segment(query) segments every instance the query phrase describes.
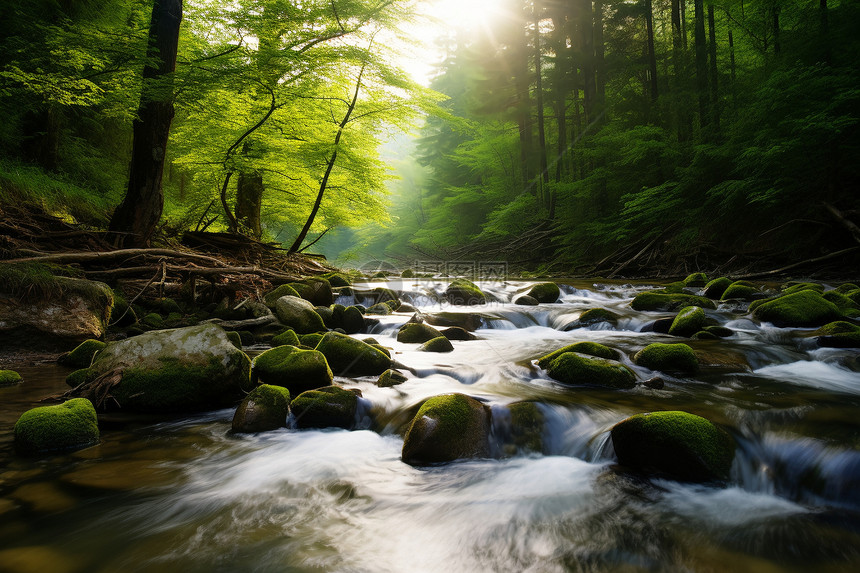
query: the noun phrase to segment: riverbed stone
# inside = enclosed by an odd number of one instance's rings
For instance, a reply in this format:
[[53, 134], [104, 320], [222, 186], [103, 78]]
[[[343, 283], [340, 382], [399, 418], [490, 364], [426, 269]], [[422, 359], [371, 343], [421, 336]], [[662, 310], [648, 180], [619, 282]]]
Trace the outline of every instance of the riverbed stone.
[[53, 275], [48, 266], [35, 264], [0, 264], [0, 344], [7, 348], [26, 348], [30, 350], [66, 350], [88, 339], [102, 339], [109, 323], [113, 304], [113, 292], [106, 284], [89, 280]]
[[514, 304], [522, 306], [536, 306], [541, 303], [535, 298], [531, 296], [527, 295], [521, 295], [514, 300]]
[[333, 292], [330, 283], [326, 279], [319, 277], [310, 277], [299, 282], [287, 283], [299, 293], [300, 297], [310, 302], [315, 306], [330, 306], [333, 302]]
[[378, 349], [364, 342], [336, 332], [329, 332], [322, 337], [316, 349], [324, 354], [333, 372], [339, 376], [353, 375], [357, 376], [368, 375], [378, 375], [391, 367], [391, 359]]
[[691, 306], [697, 306], [708, 309], [716, 309], [716, 305], [710, 299], [703, 297], [689, 294], [677, 293], [666, 293], [644, 292], [637, 295], [631, 303], [632, 309], [639, 311], [672, 311]]
[[707, 283], [704, 288], [704, 296], [710, 299], [720, 299], [725, 291], [733, 282], [729, 277], [720, 277], [715, 279], [714, 279]]
[[635, 354], [633, 359], [636, 364], [654, 370], [670, 373], [693, 374], [698, 371], [698, 361], [691, 347], [682, 343], [674, 344], [652, 343]]
[[34, 408], [23, 413], [14, 426], [14, 441], [16, 449], [21, 453], [27, 455], [79, 449], [96, 444], [99, 440], [98, 418], [95, 409], [89, 400], [82, 398], [75, 398], [61, 404]]
[[702, 330], [706, 332], [710, 333], [720, 338], [725, 338], [730, 337], [734, 335], [734, 331], [731, 329], [724, 326], [718, 325], [710, 325], [702, 327]]
[[388, 315], [392, 313], [391, 307], [384, 303], [378, 303], [371, 306], [366, 310], [366, 314], [373, 315]]
[[786, 295], [808, 290], [814, 291], [820, 294], [824, 293], [824, 286], [818, 283], [806, 282], [801, 282], [797, 283], [788, 283], [783, 286], [781, 294]]
[[445, 311], [424, 316], [426, 322], [434, 326], [448, 327], [455, 326], [460, 327], [468, 331], [474, 331], [483, 327], [490, 317], [477, 313], [463, 313]]
[[322, 331], [326, 330], [323, 320], [309, 301], [296, 297], [287, 295], [279, 298], [275, 304], [275, 313], [280, 321], [286, 326], [293, 328], [297, 333], [304, 334]]
[[365, 321], [363, 313], [355, 306], [350, 306], [344, 309], [342, 323], [342, 327], [347, 334], [355, 334], [360, 332], [364, 329]]
[[860, 348], [860, 326], [844, 321], [836, 321], [827, 324], [816, 330], [813, 334], [817, 336], [816, 340], [819, 346], [825, 347], [842, 348]]
[[600, 307], [596, 307], [587, 310], [583, 312], [572, 326], [579, 327], [585, 327], [605, 322], [615, 325], [620, 317], [618, 314]]
[[543, 438], [545, 427], [545, 417], [537, 402], [523, 401], [509, 404], [508, 409], [510, 416], [510, 428], [511, 448], [505, 448], [513, 454], [544, 453], [544, 442]]
[[466, 341], [473, 340], [478, 340], [477, 336], [460, 327], [450, 327], [441, 331], [441, 334], [446, 338], [450, 340]]
[[277, 300], [284, 296], [292, 296], [297, 298], [301, 298], [298, 292], [293, 287], [288, 284], [284, 284], [277, 287], [265, 295], [264, 296], [264, 303], [268, 306], [274, 308], [276, 305]]
[[390, 387], [401, 384], [407, 381], [408, 379], [405, 375], [398, 371], [393, 369], [389, 369], [382, 373], [379, 377], [376, 384], [379, 387]]
[[707, 318], [703, 309], [696, 306], [683, 308], [674, 319], [669, 330], [669, 335], [689, 337], [701, 330], [705, 325]]
[[93, 397], [98, 407], [114, 407], [131, 412], [160, 412], [195, 411], [235, 404], [252, 386], [250, 380], [250, 358], [232, 344], [223, 329], [210, 322], [195, 326], [151, 332], [111, 343], [97, 355], [88, 375], [92, 380], [79, 390], [81, 396]]
[[18, 384], [22, 382], [22, 378], [20, 374], [13, 370], [0, 370], [0, 388], [12, 386]]
[[553, 303], [557, 302], [561, 295], [561, 291], [557, 284], [550, 282], [544, 282], [533, 285], [526, 295], [532, 297], [541, 303]]
[[683, 280], [683, 284], [687, 287], [703, 287], [707, 285], [708, 281], [707, 275], [702, 272], [696, 272], [690, 274]]
[[439, 336], [423, 343], [417, 350], [424, 352], [430, 352], [443, 353], [452, 352], [454, 348], [450, 340], [443, 336]]
[[630, 369], [619, 362], [572, 352], [564, 352], [548, 363], [547, 374], [552, 378], [564, 384], [574, 386], [589, 385], [620, 389], [629, 389], [635, 386], [636, 376]]
[[610, 432], [613, 445], [621, 465], [639, 471], [661, 475], [683, 481], [699, 482], [728, 479], [736, 445], [729, 434], [706, 419], [686, 412], [678, 411], [666, 411], [634, 415], [616, 424]]
[[486, 296], [476, 284], [466, 279], [454, 279], [446, 289], [445, 294], [447, 301], [453, 305], [478, 305], [485, 304], [487, 300]]
[[786, 295], [764, 303], [756, 307], [753, 312], [753, 317], [762, 322], [769, 322], [778, 327], [817, 327], [838, 320], [843, 316], [836, 305], [826, 300], [817, 292], [813, 290], [801, 290], [801, 291]]
[[286, 387], [263, 384], [255, 388], [242, 400], [233, 417], [231, 426], [234, 433], [253, 433], [274, 430], [285, 426], [289, 412], [290, 396], [290, 391]]
[[91, 364], [96, 354], [106, 347], [106, 343], [99, 340], [90, 339], [83, 342], [68, 353], [60, 356], [58, 359], [58, 363], [76, 368], [88, 368]]
[[761, 295], [761, 292], [756, 285], [747, 281], [740, 280], [734, 282], [728, 286], [721, 296], [720, 300], [740, 299], [741, 300], [752, 300]]
[[333, 381], [333, 375], [325, 357], [322, 353], [316, 350], [303, 350], [291, 345], [284, 345], [273, 348], [262, 353], [253, 360], [251, 372], [252, 380], [265, 384], [281, 386], [287, 388], [295, 395], [307, 390], [314, 389], [331, 385]]
[[286, 345], [295, 346], [299, 346], [301, 343], [299, 338], [295, 331], [291, 329], [288, 329], [272, 337], [271, 342], [272, 346], [274, 347]]
[[834, 304], [844, 313], [850, 309], [857, 309], [860, 305], [844, 294], [832, 290], [823, 293], [821, 297]]
[[291, 403], [291, 410], [297, 428], [303, 429], [314, 428], [326, 428], [333, 427], [347, 429], [355, 428], [355, 420], [358, 401], [358, 395], [351, 391], [335, 386], [328, 386], [321, 388], [307, 391], [298, 395]]
[[397, 331], [397, 338], [398, 342], [407, 343], [422, 343], [444, 335], [440, 331], [427, 324], [421, 323], [406, 323]]
[[424, 402], [414, 417], [405, 434], [401, 460], [410, 465], [424, 465], [486, 456], [489, 452], [488, 438], [490, 427], [490, 416], [489, 409], [479, 401], [465, 395], [457, 393], [432, 397]]
[[581, 341], [561, 348], [543, 356], [538, 359], [538, 366], [545, 369], [549, 366], [550, 362], [565, 352], [573, 352], [606, 359], [617, 360], [620, 355], [616, 350], [602, 344], [591, 341]]

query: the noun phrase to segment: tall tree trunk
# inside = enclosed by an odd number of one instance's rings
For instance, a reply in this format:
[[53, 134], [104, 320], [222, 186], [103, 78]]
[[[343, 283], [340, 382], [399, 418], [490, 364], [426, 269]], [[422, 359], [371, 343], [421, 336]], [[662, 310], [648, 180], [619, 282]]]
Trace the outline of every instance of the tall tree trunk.
[[49, 171], [57, 171], [59, 167], [59, 157], [61, 118], [60, 110], [55, 105], [44, 105], [25, 114], [22, 127], [25, 137], [21, 147], [23, 160], [34, 162]]
[[256, 239], [260, 239], [262, 235], [261, 220], [261, 212], [264, 189], [262, 173], [254, 171], [240, 173], [237, 181], [236, 216], [240, 231], [246, 232]]
[[325, 172], [320, 184], [318, 194], [309, 216], [305, 224], [289, 250], [289, 254], [299, 251], [314, 221], [322, 202], [324, 194], [327, 188], [328, 181], [335, 165], [338, 154], [338, 148], [344, 129], [348, 122], [355, 108], [360, 93], [361, 83], [366, 64], [363, 64], [359, 72], [353, 97], [343, 118], [339, 125], [334, 142], [332, 154], [327, 163]]
[[688, 34], [687, 27], [686, 8], [687, 0], [680, 0], [681, 29], [682, 34], [683, 48], [685, 52], [688, 50]]
[[708, 68], [707, 61], [707, 46], [705, 38], [704, 11], [703, 0], [694, 0], [695, 18], [694, 36], [696, 69], [696, 79], [697, 93], [699, 108], [700, 122], [703, 132], [709, 125], [709, 110], [710, 110], [707, 72]]
[[821, 42], [824, 48], [824, 60], [828, 65], [832, 65], [832, 56], [829, 31], [829, 21], [827, 0], [820, 0], [819, 3], [820, 28]]
[[555, 53], [555, 60], [553, 68], [553, 78], [552, 83], [557, 132], [557, 153], [555, 165], [555, 181], [559, 182], [563, 175], [568, 144], [566, 101], [569, 89], [568, 72], [568, 56], [567, 39], [564, 13], [553, 14], [553, 49]]
[[148, 63], [143, 70], [143, 88], [137, 117], [133, 123], [133, 145], [127, 192], [122, 202], [114, 212], [109, 228], [112, 232], [125, 235], [123, 245], [128, 246], [148, 246], [162, 213], [163, 207], [162, 175], [170, 127], [174, 113], [172, 87], [168, 81], [175, 68], [182, 11], [182, 0], [154, 0], [149, 31]]
[[733, 111], [736, 111], [737, 106], [736, 83], [736, 69], [734, 45], [733, 34], [731, 28], [728, 32], [728, 38], [730, 54], [730, 67], [731, 81], [732, 103]]
[[580, 35], [580, 51], [582, 59], [580, 66], [582, 77], [583, 96], [586, 125], [590, 124], [598, 115], [595, 109], [596, 86], [594, 68], [593, 21], [592, 4], [590, 0], [581, 0], [582, 4], [579, 21]]
[[709, 39], [709, 81], [713, 129], [718, 133], [720, 128], [720, 110], [718, 81], [717, 50], [714, 15], [714, 8], [712, 4], [708, 4], [708, 11]]
[[594, 0], [593, 25], [593, 34], [595, 78], [596, 112], [605, 122], [605, 89], [606, 81], [605, 52], [603, 26], [603, 0]]
[[671, 15], [673, 46], [674, 88], [673, 100], [676, 108], [677, 133], [678, 141], [682, 143], [688, 141], [692, 131], [691, 120], [684, 95], [687, 90], [689, 78], [687, 72], [687, 57], [684, 46], [681, 13], [682, 0], [672, 0], [671, 9]]
[[[542, 66], [541, 37], [540, 28], [541, 14], [542, 8], [540, 0], [535, 0], [533, 8], [534, 12], [533, 18], [534, 22], [534, 59], [536, 83], [535, 95], [537, 115], [538, 139], [538, 143], [540, 178], [545, 192], [549, 179], [546, 144], [543, 93]], [[545, 197], [546, 206], [549, 204], [549, 198]]]
[[774, 51], [775, 55], [779, 55], [781, 51], [780, 32], [780, 24], [779, 20], [780, 12], [780, 4], [774, 3], [771, 10], [773, 33]]
[[653, 16], [652, 0], [645, 0], [645, 11], [648, 55], [649, 73], [649, 87], [651, 102], [656, 103], [658, 96], [658, 84], [656, 58], [654, 43]]

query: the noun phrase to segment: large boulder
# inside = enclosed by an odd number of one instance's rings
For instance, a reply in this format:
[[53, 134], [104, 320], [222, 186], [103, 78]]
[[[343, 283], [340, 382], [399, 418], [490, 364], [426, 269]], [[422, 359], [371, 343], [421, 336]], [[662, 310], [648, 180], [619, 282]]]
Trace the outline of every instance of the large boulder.
[[818, 345], [824, 347], [847, 348], [860, 348], [860, 326], [844, 321], [836, 321], [825, 325], [812, 333], [817, 336], [817, 341]]
[[265, 384], [280, 386], [287, 388], [295, 395], [304, 391], [332, 385], [333, 375], [325, 357], [322, 353], [316, 350], [303, 350], [291, 345], [283, 345], [268, 350], [259, 355], [253, 360], [251, 374], [253, 380]]
[[412, 465], [420, 465], [486, 456], [489, 451], [488, 439], [490, 427], [490, 413], [487, 407], [475, 399], [462, 394], [450, 394], [431, 398], [424, 402], [414, 417], [405, 435], [402, 451], [402, 461]]
[[702, 330], [706, 323], [707, 318], [703, 309], [699, 307], [693, 306], [682, 309], [674, 319], [669, 330], [669, 335], [678, 336], [689, 337]]
[[57, 405], [34, 408], [23, 413], [14, 426], [14, 442], [17, 450], [21, 453], [30, 455], [49, 452], [73, 450], [93, 445], [99, 442], [99, 433], [97, 415], [95, 409], [89, 400], [82, 398], [76, 398]]
[[313, 304], [304, 299], [288, 295], [278, 298], [275, 304], [275, 313], [282, 324], [294, 329], [297, 333], [304, 334], [327, 330], [321, 316], [317, 313]]
[[79, 395], [92, 398], [98, 407], [119, 406], [123, 411], [138, 412], [169, 412], [202, 410], [235, 404], [250, 387], [250, 358], [232, 344], [224, 330], [210, 322], [196, 326], [145, 333], [131, 338], [111, 343], [99, 353], [85, 378], [89, 381], [78, 389]]
[[358, 401], [358, 395], [354, 392], [334, 386], [330, 386], [304, 392], [294, 399], [291, 405], [291, 409], [297, 428], [323, 428], [334, 427], [346, 429], [351, 429], [355, 427]]
[[315, 306], [330, 306], [333, 302], [333, 292], [331, 288], [331, 284], [324, 278], [313, 277], [304, 280], [300, 282], [288, 283], [290, 287], [297, 291], [300, 297], [310, 302]]
[[422, 323], [406, 323], [397, 331], [397, 341], [404, 343], [423, 343], [438, 337], [443, 336], [443, 333], [429, 325]]
[[236, 433], [253, 433], [274, 430], [285, 426], [289, 412], [290, 396], [289, 390], [283, 387], [263, 384], [257, 387], [242, 400], [235, 413], [232, 422], [232, 431]]
[[569, 352], [573, 352], [606, 359], [617, 360], [620, 355], [617, 351], [607, 346], [591, 341], [581, 341], [561, 348], [543, 356], [538, 359], [538, 366], [545, 369], [549, 366], [550, 362], [564, 353]]
[[106, 284], [82, 279], [51, 275], [49, 268], [42, 265], [18, 264], [0, 265], [0, 344], [8, 348], [49, 349], [68, 349], [88, 339], [99, 339], [103, 337], [109, 323], [113, 301], [113, 292]]
[[695, 354], [690, 346], [682, 343], [674, 344], [652, 343], [641, 350], [634, 355], [634, 362], [643, 367], [668, 373], [693, 374], [698, 371], [699, 365]]
[[534, 285], [526, 294], [527, 296], [531, 296], [540, 303], [553, 303], [557, 302], [561, 294], [559, 286], [552, 282], [542, 282]]
[[446, 289], [445, 294], [447, 301], [453, 305], [474, 305], [485, 304], [487, 300], [485, 295], [477, 285], [470, 281], [465, 279], [454, 279]]
[[547, 374], [552, 378], [564, 384], [577, 386], [582, 385], [589, 385], [620, 389], [629, 389], [635, 386], [636, 376], [629, 368], [618, 362], [571, 352], [565, 352], [552, 360], [547, 367]]
[[324, 354], [333, 372], [338, 376], [353, 375], [357, 376], [368, 375], [378, 375], [391, 367], [391, 359], [378, 349], [364, 342], [336, 332], [327, 332], [317, 344], [316, 349]]
[[679, 480], [698, 482], [728, 478], [736, 446], [730, 435], [704, 418], [681, 411], [660, 412], [638, 414], [621, 421], [611, 429], [611, 438], [619, 461], [622, 465], [638, 471], [653, 472]]
[[778, 327], [812, 327], [821, 326], [833, 321], [837, 321], [843, 316], [836, 305], [826, 300], [816, 290], [802, 290], [791, 294], [785, 295], [757, 306], [753, 312], [753, 316], [760, 321], [769, 322]]
[[639, 311], [672, 311], [691, 306], [697, 306], [709, 309], [716, 309], [716, 305], [710, 299], [703, 297], [694, 295], [679, 293], [669, 293], [643, 292], [636, 296], [631, 303], [633, 309]]

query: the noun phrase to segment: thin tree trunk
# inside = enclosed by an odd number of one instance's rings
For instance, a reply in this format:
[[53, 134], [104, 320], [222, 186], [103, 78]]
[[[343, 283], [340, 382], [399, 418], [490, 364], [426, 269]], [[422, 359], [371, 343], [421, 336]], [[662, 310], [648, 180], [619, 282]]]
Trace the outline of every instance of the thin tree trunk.
[[[537, 114], [538, 140], [539, 162], [541, 179], [545, 192], [549, 179], [545, 131], [545, 126], [543, 94], [541, 39], [540, 29], [541, 11], [542, 8], [540, 0], [536, 0], [534, 4], [534, 53], [536, 84], [535, 94]], [[547, 207], [549, 202], [548, 196], [545, 200]]]
[[709, 60], [710, 74], [709, 79], [712, 120], [714, 129], [718, 134], [720, 127], [720, 111], [718, 81], [717, 49], [714, 14], [714, 8], [712, 4], [708, 4], [708, 11], [709, 39]]
[[832, 55], [830, 43], [829, 26], [829, 21], [827, 0], [820, 0], [819, 3], [820, 25], [821, 41], [824, 48], [825, 61], [828, 65], [832, 65]]
[[603, 0], [594, 0], [593, 29], [593, 36], [595, 67], [595, 79], [596, 111], [599, 117], [605, 118], [605, 86], [606, 82], [605, 53], [603, 26]]
[[355, 108], [360, 93], [361, 83], [366, 64], [361, 67], [358, 77], [353, 97], [349, 105], [346, 113], [339, 125], [334, 142], [334, 148], [331, 156], [327, 163], [326, 169], [320, 185], [316, 200], [309, 216], [305, 224], [289, 250], [289, 253], [294, 253], [300, 250], [301, 246], [313, 223], [322, 202], [327, 186], [329, 178], [337, 160], [338, 152], [338, 146], [344, 130]]
[[779, 55], [781, 51], [780, 34], [780, 24], [779, 20], [780, 12], [780, 8], [778, 4], [774, 3], [772, 10], [773, 39], [774, 45], [774, 51], [775, 55]]
[[683, 142], [688, 141], [692, 130], [690, 117], [684, 95], [688, 82], [685, 47], [683, 37], [681, 14], [681, 8], [682, 0], [672, 0], [671, 13], [673, 49], [674, 83], [674, 99], [676, 110], [678, 141]]
[[264, 192], [263, 177], [258, 171], [240, 172], [237, 183], [236, 210], [236, 219], [240, 229], [245, 231], [258, 240], [262, 237], [261, 218], [262, 200]]
[[649, 79], [650, 95], [651, 101], [655, 103], [658, 99], [658, 84], [656, 58], [654, 42], [653, 19], [653, 13], [652, 0], [645, 0], [645, 10], [648, 54], [649, 72]]
[[586, 0], [580, 14], [580, 42], [582, 58], [581, 67], [583, 79], [582, 83], [583, 89], [583, 96], [586, 124], [590, 124], [596, 117], [595, 104], [596, 89], [594, 67], [593, 22], [592, 4], [590, 0]]
[[703, 131], [709, 126], [709, 97], [707, 69], [707, 47], [705, 38], [704, 11], [703, 0], [695, 0], [694, 4], [695, 14], [694, 42], [695, 44], [696, 78], [697, 94], [699, 106], [700, 124]]
[[737, 106], [736, 83], [736, 68], [733, 35], [731, 28], [728, 32], [728, 38], [730, 53], [731, 82], [732, 102], [733, 109], [736, 111]]
[[[144, 85], [137, 117], [133, 123], [133, 144], [128, 186], [124, 200], [115, 210], [109, 226], [110, 231], [125, 235], [124, 244], [128, 246], [148, 246], [163, 211], [162, 176], [170, 127], [174, 114], [172, 89], [166, 81], [175, 69], [182, 10], [182, 0], [154, 0], [149, 33], [149, 47], [147, 54], [151, 59], [142, 72]], [[163, 85], [155, 86], [160, 81]]]

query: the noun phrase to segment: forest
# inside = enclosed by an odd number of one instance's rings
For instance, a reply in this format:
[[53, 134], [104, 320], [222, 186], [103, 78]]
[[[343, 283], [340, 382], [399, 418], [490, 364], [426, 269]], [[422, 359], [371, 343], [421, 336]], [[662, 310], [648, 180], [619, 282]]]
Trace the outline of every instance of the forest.
[[856, 3], [831, 0], [727, 0], [719, 4], [673, 0], [498, 0], [477, 31], [452, 30], [438, 41], [445, 54], [427, 88], [413, 78], [397, 53], [410, 43], [409, 26], [423, 26], [422, 3], [411, 0], [235, 1], [39, 0], [0, 6], [0, 199], [7, 204], [34, 203], [67, 220], [106, 232], [114, 246], [143, 246], [188, 232], [217, 231], [280, 244], [291, 253], [311, 249], [345, 265], [376, 257], [407, 266], [413, 259], [506, 261], [523, 270], [559, 275], [607, 271], [637, 274], [723, 269], [767, 269], [808, 261], [845, 267], [857, 262], [858, 119], [860, 112]]

